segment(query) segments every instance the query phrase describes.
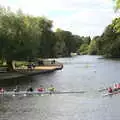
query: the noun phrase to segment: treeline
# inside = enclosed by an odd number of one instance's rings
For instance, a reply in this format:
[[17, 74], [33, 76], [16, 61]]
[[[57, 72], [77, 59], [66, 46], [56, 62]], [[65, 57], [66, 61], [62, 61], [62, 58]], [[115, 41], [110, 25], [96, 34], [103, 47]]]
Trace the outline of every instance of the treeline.
[[[87, 54], [94, 55], [103, 55], [105, 57], [109, 57], [116, 58], [120, 57], [120, 18], [117, 18], [113, 20], [112, 23], [113, 24], [108, 25], [105, 29], [101, 36], [97, 36], [93, 37], [93, 38], [90, 43], [89, 45], [85, 45], [84, 47], [85, 51], [87, 51], [86, 55]], [[82, 48], [82, 45], [81, 46]]]
[[[112, 22], [113, 23], [107, 26], [102, 34], [103, 35], [98, 36], [94, 36], [90, 42], [90, 44], [88, 45], [85, 44], [81, 45], [80, 49], [82, 50], [81, 52], [86, 54], [95, 55], [101, 55], [105, 57], [114, 58], [120, 58], [120, 16], [119, 18], [115, 18]], [[118, 11], [119, 13], [120, 7], [120, 0], [113, 0], [115, 3], [115, 11]]]
[[26, 60], [36, 58], [46, 58], [64, 56], [70, 56], [71, 51], [72, 52], [77, 52], [81, 51], [80, 45], [81, 46], [82, 44], [86, 44], [85, 45], [90, 43], [90, 37], [81, 37], [78, 35], [74, 35], [69, 31], [58, 29], [57, 29], [55, 33], [52, 29], [53, 23], [53, 21], [48, 19], [44, 17], [37, 17], [29, 15], [24, 14], [20, 9], [16, 13], [12, 12], [10, 8], [8, 8], [0, 7], [0, 59], [7, 62], [9, 70], [12, 70], [12, 61], [15, 60]]

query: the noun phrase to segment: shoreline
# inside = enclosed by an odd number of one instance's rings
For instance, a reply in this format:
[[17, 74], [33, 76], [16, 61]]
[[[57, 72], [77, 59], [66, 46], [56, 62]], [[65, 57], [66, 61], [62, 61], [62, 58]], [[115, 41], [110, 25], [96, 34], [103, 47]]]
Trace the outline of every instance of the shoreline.
[[0, 80], [4, 80], [9, 79], [19, 78], [28, 76], [32, 76], [40, 74], [44, 74], [53, 72], [57, 70], [62, 70], [63, 69], [63, 65], [62, 64], [60, 65], [46, 66], [38, 66], [34, 69], [30, 70], [26, 69], [15, 69], [15, 71], [13, 72], [1, 72], [0, 75]]

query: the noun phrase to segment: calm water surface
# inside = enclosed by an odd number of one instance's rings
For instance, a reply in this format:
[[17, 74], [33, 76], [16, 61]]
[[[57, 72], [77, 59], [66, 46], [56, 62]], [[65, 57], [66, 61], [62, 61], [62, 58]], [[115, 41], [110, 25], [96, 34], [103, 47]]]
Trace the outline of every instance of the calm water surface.
[[120, 96], [120, 95], [116, 95], [111, 97], [102, 97], [102, 93], [97, 90], [108, 86], [113, 84], [115, 82], [120, 82], [119, 77], [120, 79], [120, 61], [118, 60], [110, 60], [100, 59], [99, 60], [100, 56], [76, 56], [78, 57], [66, 58], [61, 58], [57, 60], [61, 62], [65, 65], [64, 66], [63, 70], [47, 74], [34, 76], [35, 77], [29, 77], [18, 79], [2, 81], [0, 81], [0, 86], [2, 86], [9, 90], [14, 88], [16, 84], [20, 84], [21, 90], [24, 90], [28, 85], [32, 85], [35, 88], [39, 87], [41, 84], [48, 88], [52, 83], [55, 86], [58, 91], [85, 91], [85, 93], [77, 94], [52, 95], [36, 96], [31, 96], [27, 97], [19, 96], [14, 97], [10, 96], [6, 96], [4, 97], [0, 96], [0, 120], [120, 120], [119, 106]]

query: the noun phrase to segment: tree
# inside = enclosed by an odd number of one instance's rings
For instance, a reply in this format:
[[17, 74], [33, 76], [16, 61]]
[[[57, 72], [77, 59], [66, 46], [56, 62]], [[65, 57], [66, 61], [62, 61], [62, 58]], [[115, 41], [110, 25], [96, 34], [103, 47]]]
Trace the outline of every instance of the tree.
[[54, 57], [55, 55], [55, 49], [54, 51], [56, 42], [55, 39], [55, 35], [52, 31], [51, 29], [52, 27], [52, 21], [47, 19], [47, 18], [42, 17], [44, 18], [39, 17], [39, 30], [41, 33], [40, 39], [39, 42], [40, 48], [39, 46], [39, 51], [40, 57], [44, 57], [44, 58], [48, 57], [46, 58], [50, 57]]
[[97, 50], [96, 41], [97, 40], [93, 39], [90, 44], [88, 49], [88, 53], [91, 55], [96, 55], [97, 54]]
[[112, 22], [111, 27], [112, 25], [113, 29], [116, 33], [120, 33], [120, 18], [115, 18]]
[[59, 56], [70, 56], [71, 54], [71, 52], [77, 52], [78, 49], [82, 43], [83, 42], [80, 36], [76, 35], [73, 35], [70, 31], [66, 31], [59, 29], [57, 29], [55, 33], [56, 37], [56, 50], [57, 54], [56, 52], [57, 56], [61, 55]]
[[101, 46], [101, 54], [105, 56], [106, 57], [120, 57], [120, 34], [117, 32], [116, 31], [114, 28], [114, 26], [115, 25], [111, 24], [107, 26], [103, 34], [102, 34], [100, 39], [99, 42]]
[[91, 41], [91, 40], [90, 36], [84, 37], [83, 35], [81, 38], [81, 45], [80, 43], [78, 51], [80, 51], [80, 54], [88, 54], [88, 51], [89, 45]]
[[64, 31], [63, 33], [65, 45], [66, 52], [66, 56], [70, 56], [70, 54], [73, 50], [74, 52], [74, 43], [72, 33], [68, 31]]
[[82, 38], [78, 35], [73, 35], [74, 45], [74, 51], [72, 52], [76, 52], [79, 53], [79, 49], [80, 47], [83, 43], [83, 42]]
[[31, 23], [32, 18], [30, 18], [30, 16], [19, 15], [11, 12], [9, 11], [4, 11], [6, 10], [2, 11], [1, 10], [0, 25], [0, 33], [1, 51], [2, 51], [0, 55], [0, 56], [6, 60], [8, 65], [8, 70], [10, 71], [14, 70], [13, 69], [12, 61], [15, 60], [21, 60], [25, 59], [29, 57], [33, 57], [35, 54], [37, 50], [36, 49], [38, 44], [37, 41], [33, 36], [36, 36], [36, 32], [34, 31], [33, 31], [35, 27]]
[[82, 37], [82, 39], [84, 43], [89, 45], [91, 40], [90, 36], [86, 36], [88, 37]]
[[100, 54], [100, 53], [101, 48], [100, 50], [101, 46], [100, 40], [102, 38], [99, 36], [94, 36], [90, 43], [88, 50], [88, 54], [94, 55], [99, 54]]
[[120, 8], [120, 0], [112, 0], [116, 2], [115, 3], [116, 6], [115, 6], [117, 10]]
[[55, 35], [56, 37], [56, 43], [55, 47], [56, 55], [57, 57], [61, 56], [65, 56], [65, 46], [66, 48], [63, 35], [63, 30], [59, 29], [56, 29]]
[[73, 35], [70, 31], [67, 31], [59, 29], [55, 32], [52, 31], [52, 27], [53, 21], [48, 19], [44, 17], [36, 17], [24, 14], [20, 9], [15, 13], [11, 11], [12, 10], [8, 7], [7, 9], [3, 7], [0, 7], [0, 59], [2, 59], [6, 60], [8, 66], [8, 70], [10, 71], [14, 70], [13, 65], [14, 64], [12, 64], [14, 60], [26, 60], [30, 59], [30, 60], [37, 57], [46, 58], [51, 57], [55, 57], [60, 55], [63, 56], [70, 56], [71, 52], [76, 52], [83, 43], [88, 46], [91, 40], [90, 37], [81, 37], [77, 35]]
[[79, 52], [80, 50], [80, 54], [85, 55], [83, 54], [88, 54], [88, 49], [89, 45], [87, 44], [82, 44], [80, 47]]

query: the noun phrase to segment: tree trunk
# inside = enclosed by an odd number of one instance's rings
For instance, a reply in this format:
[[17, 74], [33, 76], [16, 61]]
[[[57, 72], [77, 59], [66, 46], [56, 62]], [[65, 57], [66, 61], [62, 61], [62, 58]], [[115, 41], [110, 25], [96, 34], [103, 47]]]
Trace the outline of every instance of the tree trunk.
[[12, 60], [7, 60], [7, 71], [14, 71], [13, 62]]

